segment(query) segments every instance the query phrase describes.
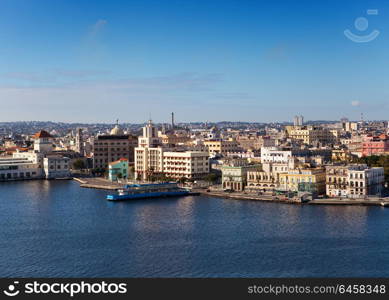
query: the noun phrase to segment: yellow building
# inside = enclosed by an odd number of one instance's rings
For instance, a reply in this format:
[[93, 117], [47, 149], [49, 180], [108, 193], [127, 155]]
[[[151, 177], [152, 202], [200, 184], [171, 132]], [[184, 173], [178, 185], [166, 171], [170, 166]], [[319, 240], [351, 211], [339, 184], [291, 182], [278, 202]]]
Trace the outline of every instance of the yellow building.
[[343, 149], [333, 149], [332, 152], [332, 160], [335, 161], [346, 161], [350, 160], [353, 156], [350, 152], [350, 151]]
[[296, 191], [314, 191], [320, 194], [324, 194], [326, 190], [326, 174], [324, 169], [320, 168], [308, 168], [306, 169], [297, 169], [288, 171], [288, 173], [279, 174], [280, 190]]
[[298, 140], [306, 144], [311, 144], [316, 141], [327, 144], [327, 143], [331, 143], [335, 142], [336, 138], [333, 132], [325, 128], [314, 126], [287, 126], [285, 127], [288, 137], [295, 140]]

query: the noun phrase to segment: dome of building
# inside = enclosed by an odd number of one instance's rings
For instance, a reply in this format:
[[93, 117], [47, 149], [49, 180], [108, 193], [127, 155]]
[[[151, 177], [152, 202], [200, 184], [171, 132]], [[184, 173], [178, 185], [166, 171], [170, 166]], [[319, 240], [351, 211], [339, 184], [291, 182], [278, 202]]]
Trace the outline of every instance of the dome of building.
[[117, 125], [111, 130], [110, 135], [123, 135], [124, 133], [122, 129]]

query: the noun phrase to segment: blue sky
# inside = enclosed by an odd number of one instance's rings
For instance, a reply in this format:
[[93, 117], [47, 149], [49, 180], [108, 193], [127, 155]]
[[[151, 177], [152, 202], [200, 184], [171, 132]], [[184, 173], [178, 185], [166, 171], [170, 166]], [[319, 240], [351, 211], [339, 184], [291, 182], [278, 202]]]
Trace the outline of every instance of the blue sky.
[[[199, 0], [163, 1], [141, 0], [137, 1], [49, 0], [0, 0], [0, 121], [31, 120], [49, 120], [71, 122], [113, 122], [117, 117], [123, 122], [142, 122], [150, 116], [157, 122], [168, 121], [172, 110], [178, 121], [251, 121], [266, 122], [291, 120], [295, 114], [303, 114], [306, 119], [322, 119], [335, 120], [345, 116], [351, 119], [359, 119], [362, 111], [366, 119], [388, 119], [389, 100], [389, 1], [330, 0], [324, 1]], [[366, 43], [354, 43], [343, 34], [346, 29], [363, 37], [375, 30], [379, 30], [378, 38]], [[355, 28], [354, 21], [359, 17], [366, 17], [369, 27], [363, 31]], [[378, 15], [367, 15], [367, 9], [378, 9]]]

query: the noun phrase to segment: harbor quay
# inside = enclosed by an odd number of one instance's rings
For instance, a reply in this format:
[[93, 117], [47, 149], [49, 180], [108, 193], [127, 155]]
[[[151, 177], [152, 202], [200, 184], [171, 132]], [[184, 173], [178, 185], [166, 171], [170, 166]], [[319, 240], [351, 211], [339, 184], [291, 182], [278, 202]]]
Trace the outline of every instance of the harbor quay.
[[[302, 205], [353, 205], [376, 206], [381, 206], [385, 207], [389, 206], [389, 197], [367, 197], [363, 199], [354, 199], [337, 197], [319, 198], [308, 200], [303, 200], [298, 197], [289, 197], [285, 195], [275, 195], [268, 193], [263, 193], [259, 194], [254, 192], [234, 191], [235, 192], [221, 190], [220, 186], [213, 187], [211, 186], [207, 188], [186, 187], [192, 192], [191, 195], [202, 195], [237, 200], [242, 200], [261, 201], [279, 203], [284, 203]], [[112, 192], [121, 189], [126, 184], [132, 184], [136, 183], [141, 184], [150, 184], [146, 182], [137, 182], [133, 181], [124, 183], [114, 182], [104, 178], [96, 178], [90, 177], [80, 178], [74, 177], [73, 179], [79, 183], [81, 188], [88, 188], [104, 190]]]

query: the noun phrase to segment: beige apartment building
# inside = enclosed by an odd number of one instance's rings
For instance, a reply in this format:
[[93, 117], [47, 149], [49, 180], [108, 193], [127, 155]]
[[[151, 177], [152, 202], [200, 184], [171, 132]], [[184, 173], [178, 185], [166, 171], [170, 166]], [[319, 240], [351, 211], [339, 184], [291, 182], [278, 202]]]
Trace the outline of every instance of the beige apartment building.
[[240, 149], [239, 145], [237, 141], [233, 139], [225, 140], [219, 140], [215, 139], [213, 140], [208, 140], [204, 141], [204, 145], [208, 148], [209, 154], [212, 156], [219, 154], [223, 155], [227, 155], [228, 152], [236, 152], [240, 150]]

